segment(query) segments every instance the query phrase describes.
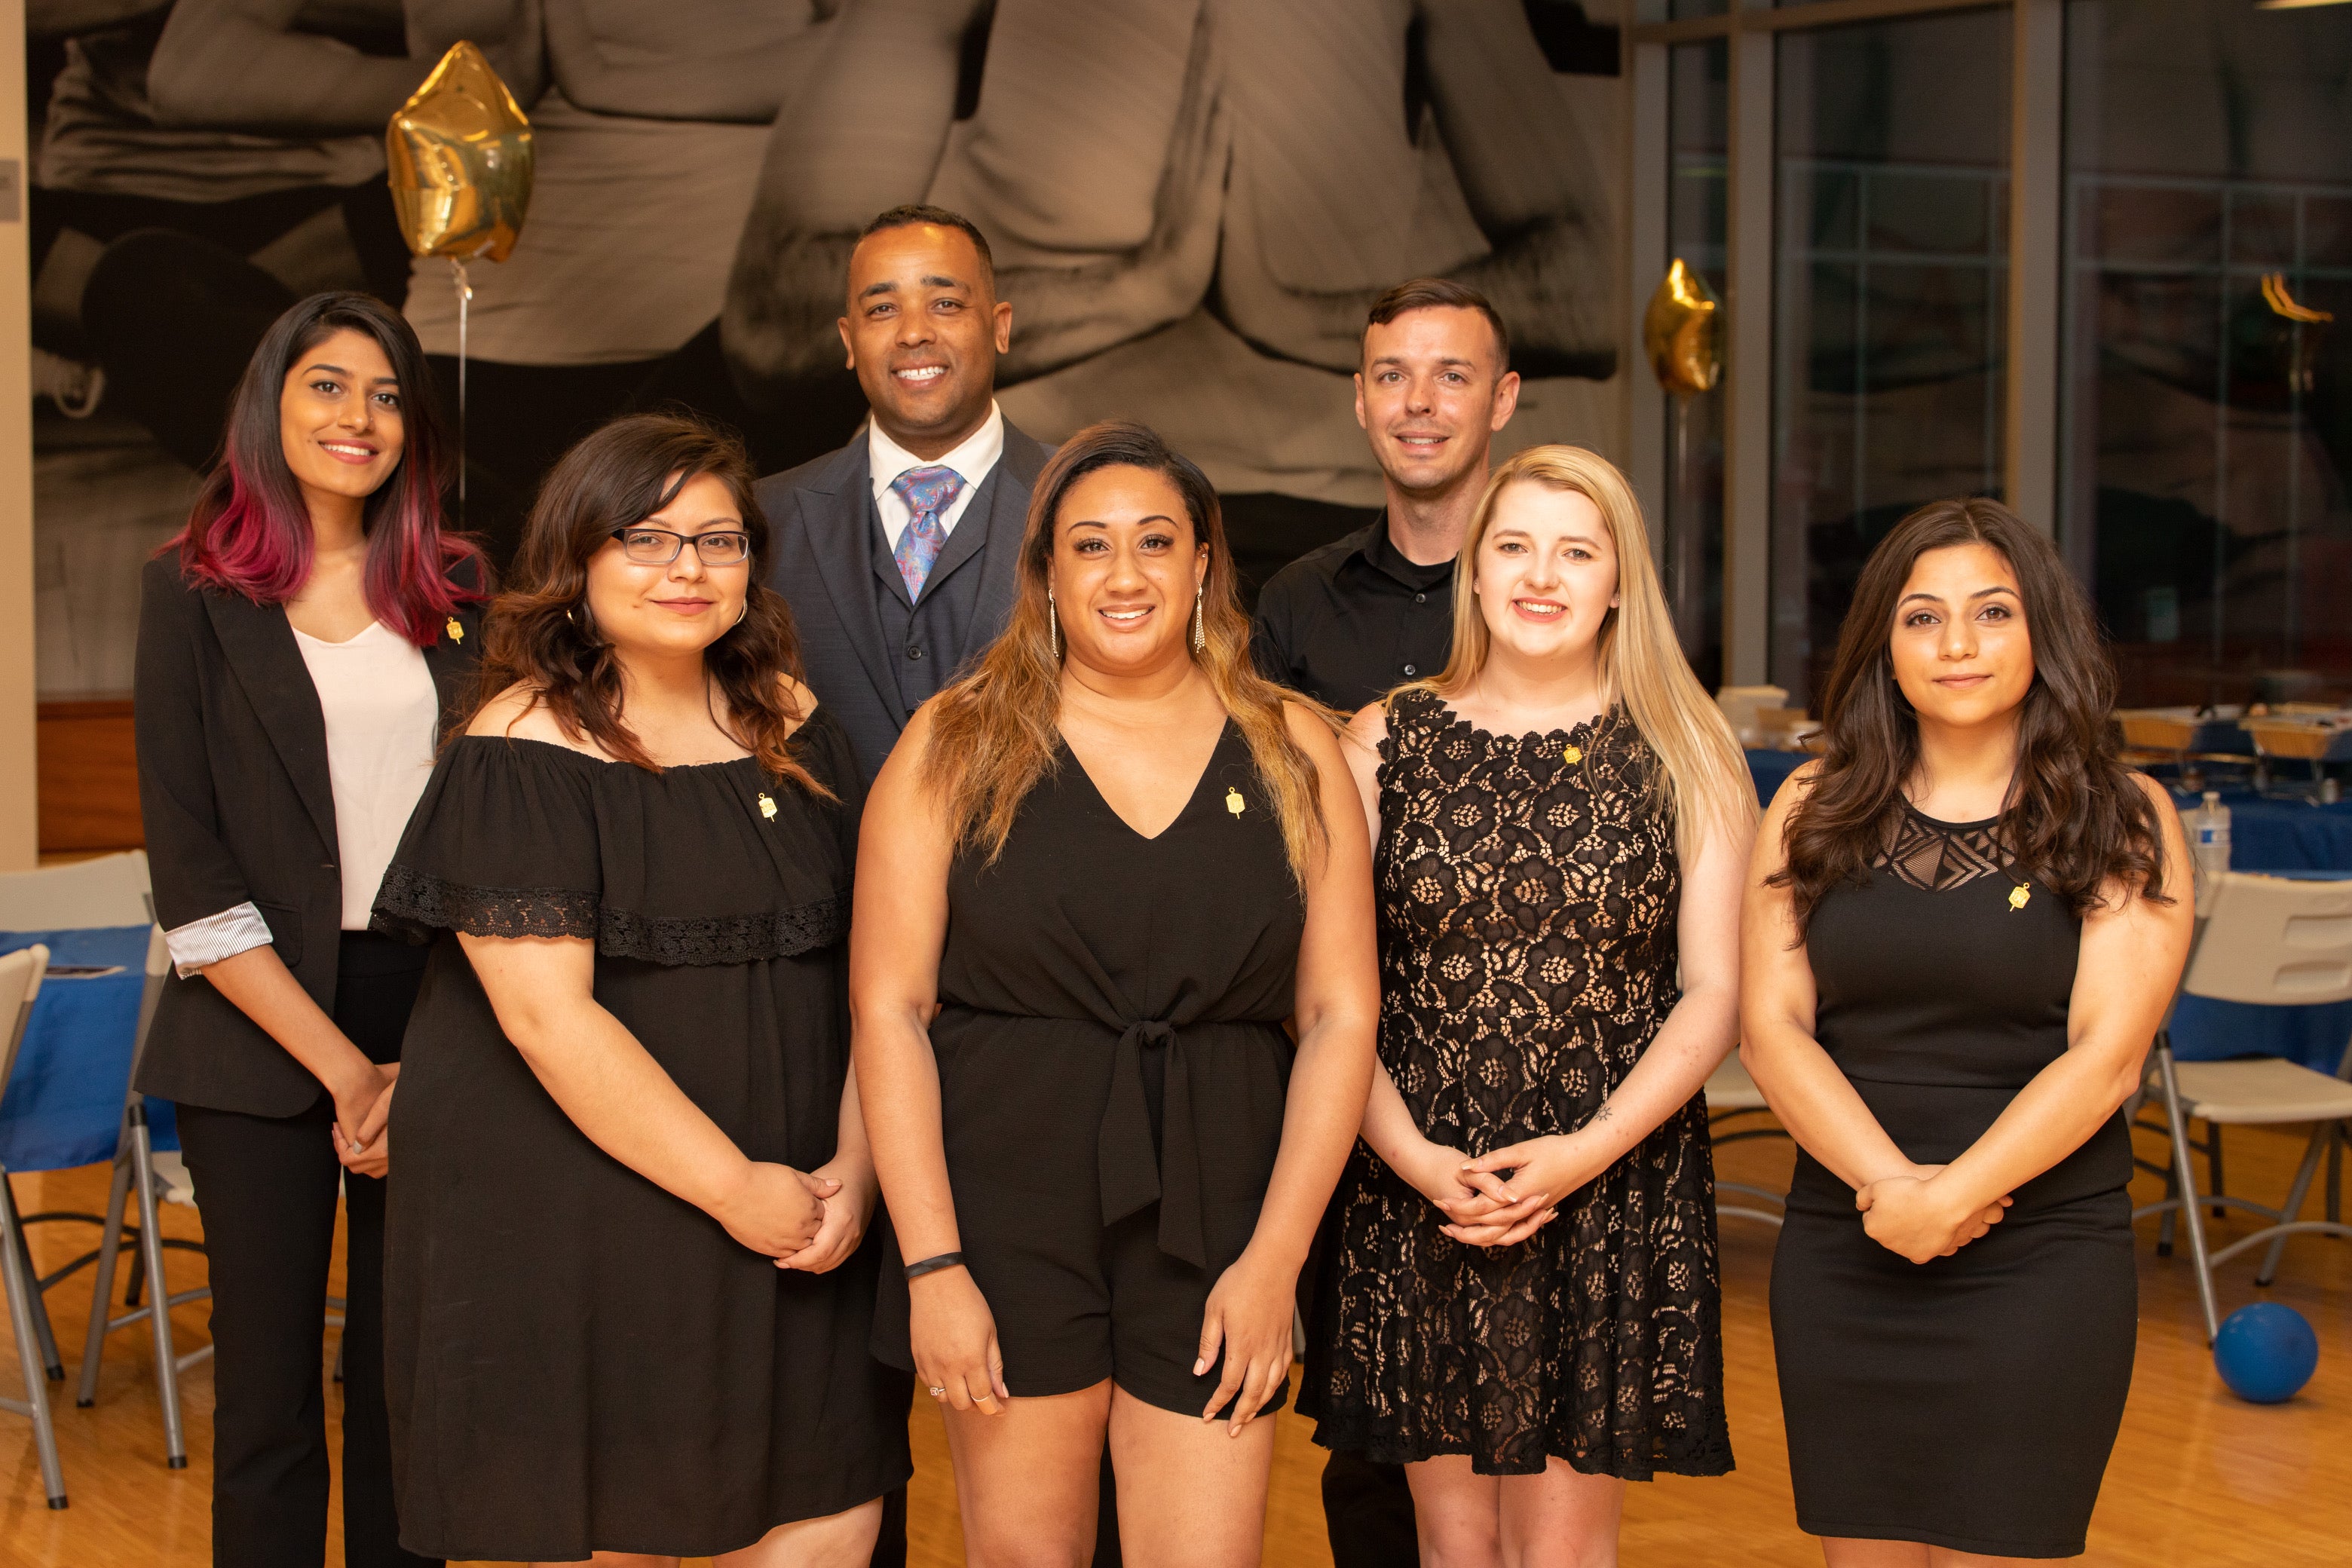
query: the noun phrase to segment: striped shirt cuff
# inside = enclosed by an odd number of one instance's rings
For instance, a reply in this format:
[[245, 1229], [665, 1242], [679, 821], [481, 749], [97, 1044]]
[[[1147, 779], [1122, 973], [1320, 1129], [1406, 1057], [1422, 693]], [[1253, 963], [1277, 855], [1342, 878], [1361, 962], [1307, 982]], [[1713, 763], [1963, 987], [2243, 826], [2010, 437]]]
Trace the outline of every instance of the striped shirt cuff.
[[271, 943], [273, 935], [254, 902], [247, 901], [226, 910], [179, 926], [165, 932], [165, 942], [180, 979], [192, 978], [207, 967], [254, 948]]

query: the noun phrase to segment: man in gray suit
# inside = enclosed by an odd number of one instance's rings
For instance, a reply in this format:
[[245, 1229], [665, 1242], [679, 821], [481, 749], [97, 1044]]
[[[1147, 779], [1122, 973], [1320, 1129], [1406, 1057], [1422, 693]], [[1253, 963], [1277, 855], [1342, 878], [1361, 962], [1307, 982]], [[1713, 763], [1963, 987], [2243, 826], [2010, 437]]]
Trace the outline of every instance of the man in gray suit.
[[842, 340], [870, 410], [866, 426], [845, 447], [760, 482], [756, 496], [778, 538], [772, 586], [787, 598], [796, 621], [808, 685], [846, 729], [866, 783], [873, 780], [916, 707], [948, 683], [1005, 626], [1031, 489], [1049, 450], [1008, 424], [993, 400], [996, 362], [1009, 346], [1013, 307], [997, 299], [988, 242], [967, 218], [938, 207], [909, 205], [888, 209], [867, 225], [850, 257]]

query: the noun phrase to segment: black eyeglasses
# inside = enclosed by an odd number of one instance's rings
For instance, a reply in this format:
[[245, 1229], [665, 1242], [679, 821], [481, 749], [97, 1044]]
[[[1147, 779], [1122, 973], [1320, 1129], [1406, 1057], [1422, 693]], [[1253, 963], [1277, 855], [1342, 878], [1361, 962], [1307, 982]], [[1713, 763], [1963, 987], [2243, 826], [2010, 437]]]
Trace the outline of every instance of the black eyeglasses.
[[703, 566], [729, 566], [746, 563], [751, 551], [749, 533], [736, 531], [714, 531], [689, 537], [672, 531], [631, 524], [613, 531], [611, 536], [621, 542], [626, 560], [638, 564], [665, 565], [674, 563], [690, 540]]

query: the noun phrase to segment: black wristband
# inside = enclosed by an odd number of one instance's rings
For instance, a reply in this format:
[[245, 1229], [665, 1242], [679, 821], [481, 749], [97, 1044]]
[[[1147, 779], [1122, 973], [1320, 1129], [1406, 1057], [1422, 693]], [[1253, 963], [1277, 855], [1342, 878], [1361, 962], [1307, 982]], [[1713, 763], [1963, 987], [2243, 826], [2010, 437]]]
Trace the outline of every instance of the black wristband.
[[951, 1251], [929, 1258], [905, 1266], [902, 1277], [910, 1281], [923, 1275], [946, 1268], [964, 1266], [964, 1257], [961, 1251]]

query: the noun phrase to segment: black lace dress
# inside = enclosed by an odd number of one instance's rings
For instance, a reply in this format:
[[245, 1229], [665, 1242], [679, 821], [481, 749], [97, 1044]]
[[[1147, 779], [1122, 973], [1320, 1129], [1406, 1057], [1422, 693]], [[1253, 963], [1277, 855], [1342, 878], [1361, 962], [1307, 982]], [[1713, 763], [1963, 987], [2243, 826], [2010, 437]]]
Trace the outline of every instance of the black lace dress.
[[[1379, 776], [1381, 832], [1374, 852], [1382, 978], [1380, 1058], [1426, 1135], [1474, 1155], [1582, 1125], [1633, 1068], [1676, 1001], [1678, 873], [1672, 825], [1644, 808], [1653, 754], [1621, 710], [1563, 733], [1500, 737], [1472, 727], [1426, 692], [1393, 698]], [[1657, 1472], [1717, 1475], [1732, 1468], [1724, 1406], [1712, 1167], [1703, 1097], [1697, 1096], [1619, 1163], [1558, 1205], [1559, 1217], [1522, 1245], [1491, 1251], [1442, 1236], [1442, 1214], [1360, 1143], [1341, 1182], [1335, 1231], [1322, 1268], [1300, 1407], [1319, 1420], [1317, 1441], [1391, 1464], [1468, 1454], [1478, 1474], [1538, 1474], [1554, 1456], [1586, 1472], [1643, 1479]]]
[[561, 1110], [504, 1035], [454, 933], [593, 938], [596, 997], [747, 1155], [808, 1170], [833, 1156], [847, 1058], [845, 949], [859, 787], [846, 737], [821, 710], [794, 741], [803, 763], [840, 798], [824, 802], [745, 761], [651, 772], [534, 741], [466, 737], [447, 750], [420, 802], [375, 906], [378, 927], [436, 941], [406, 1038], [394, 1113], [386, 1267], [387, 1378], [404, 1545], [447, 1559], [578, 1561], [594, 1549], [698, 1556], [743, 1548], [780, 1523], [836, 1512], [883, 1494], [908, 1478], [907, 1379], [875, 1363], [867, 1351], [882, 1237], [824, 1276], [783, 1270], [734, 1241], [717, 1221], [602, 1152]]

